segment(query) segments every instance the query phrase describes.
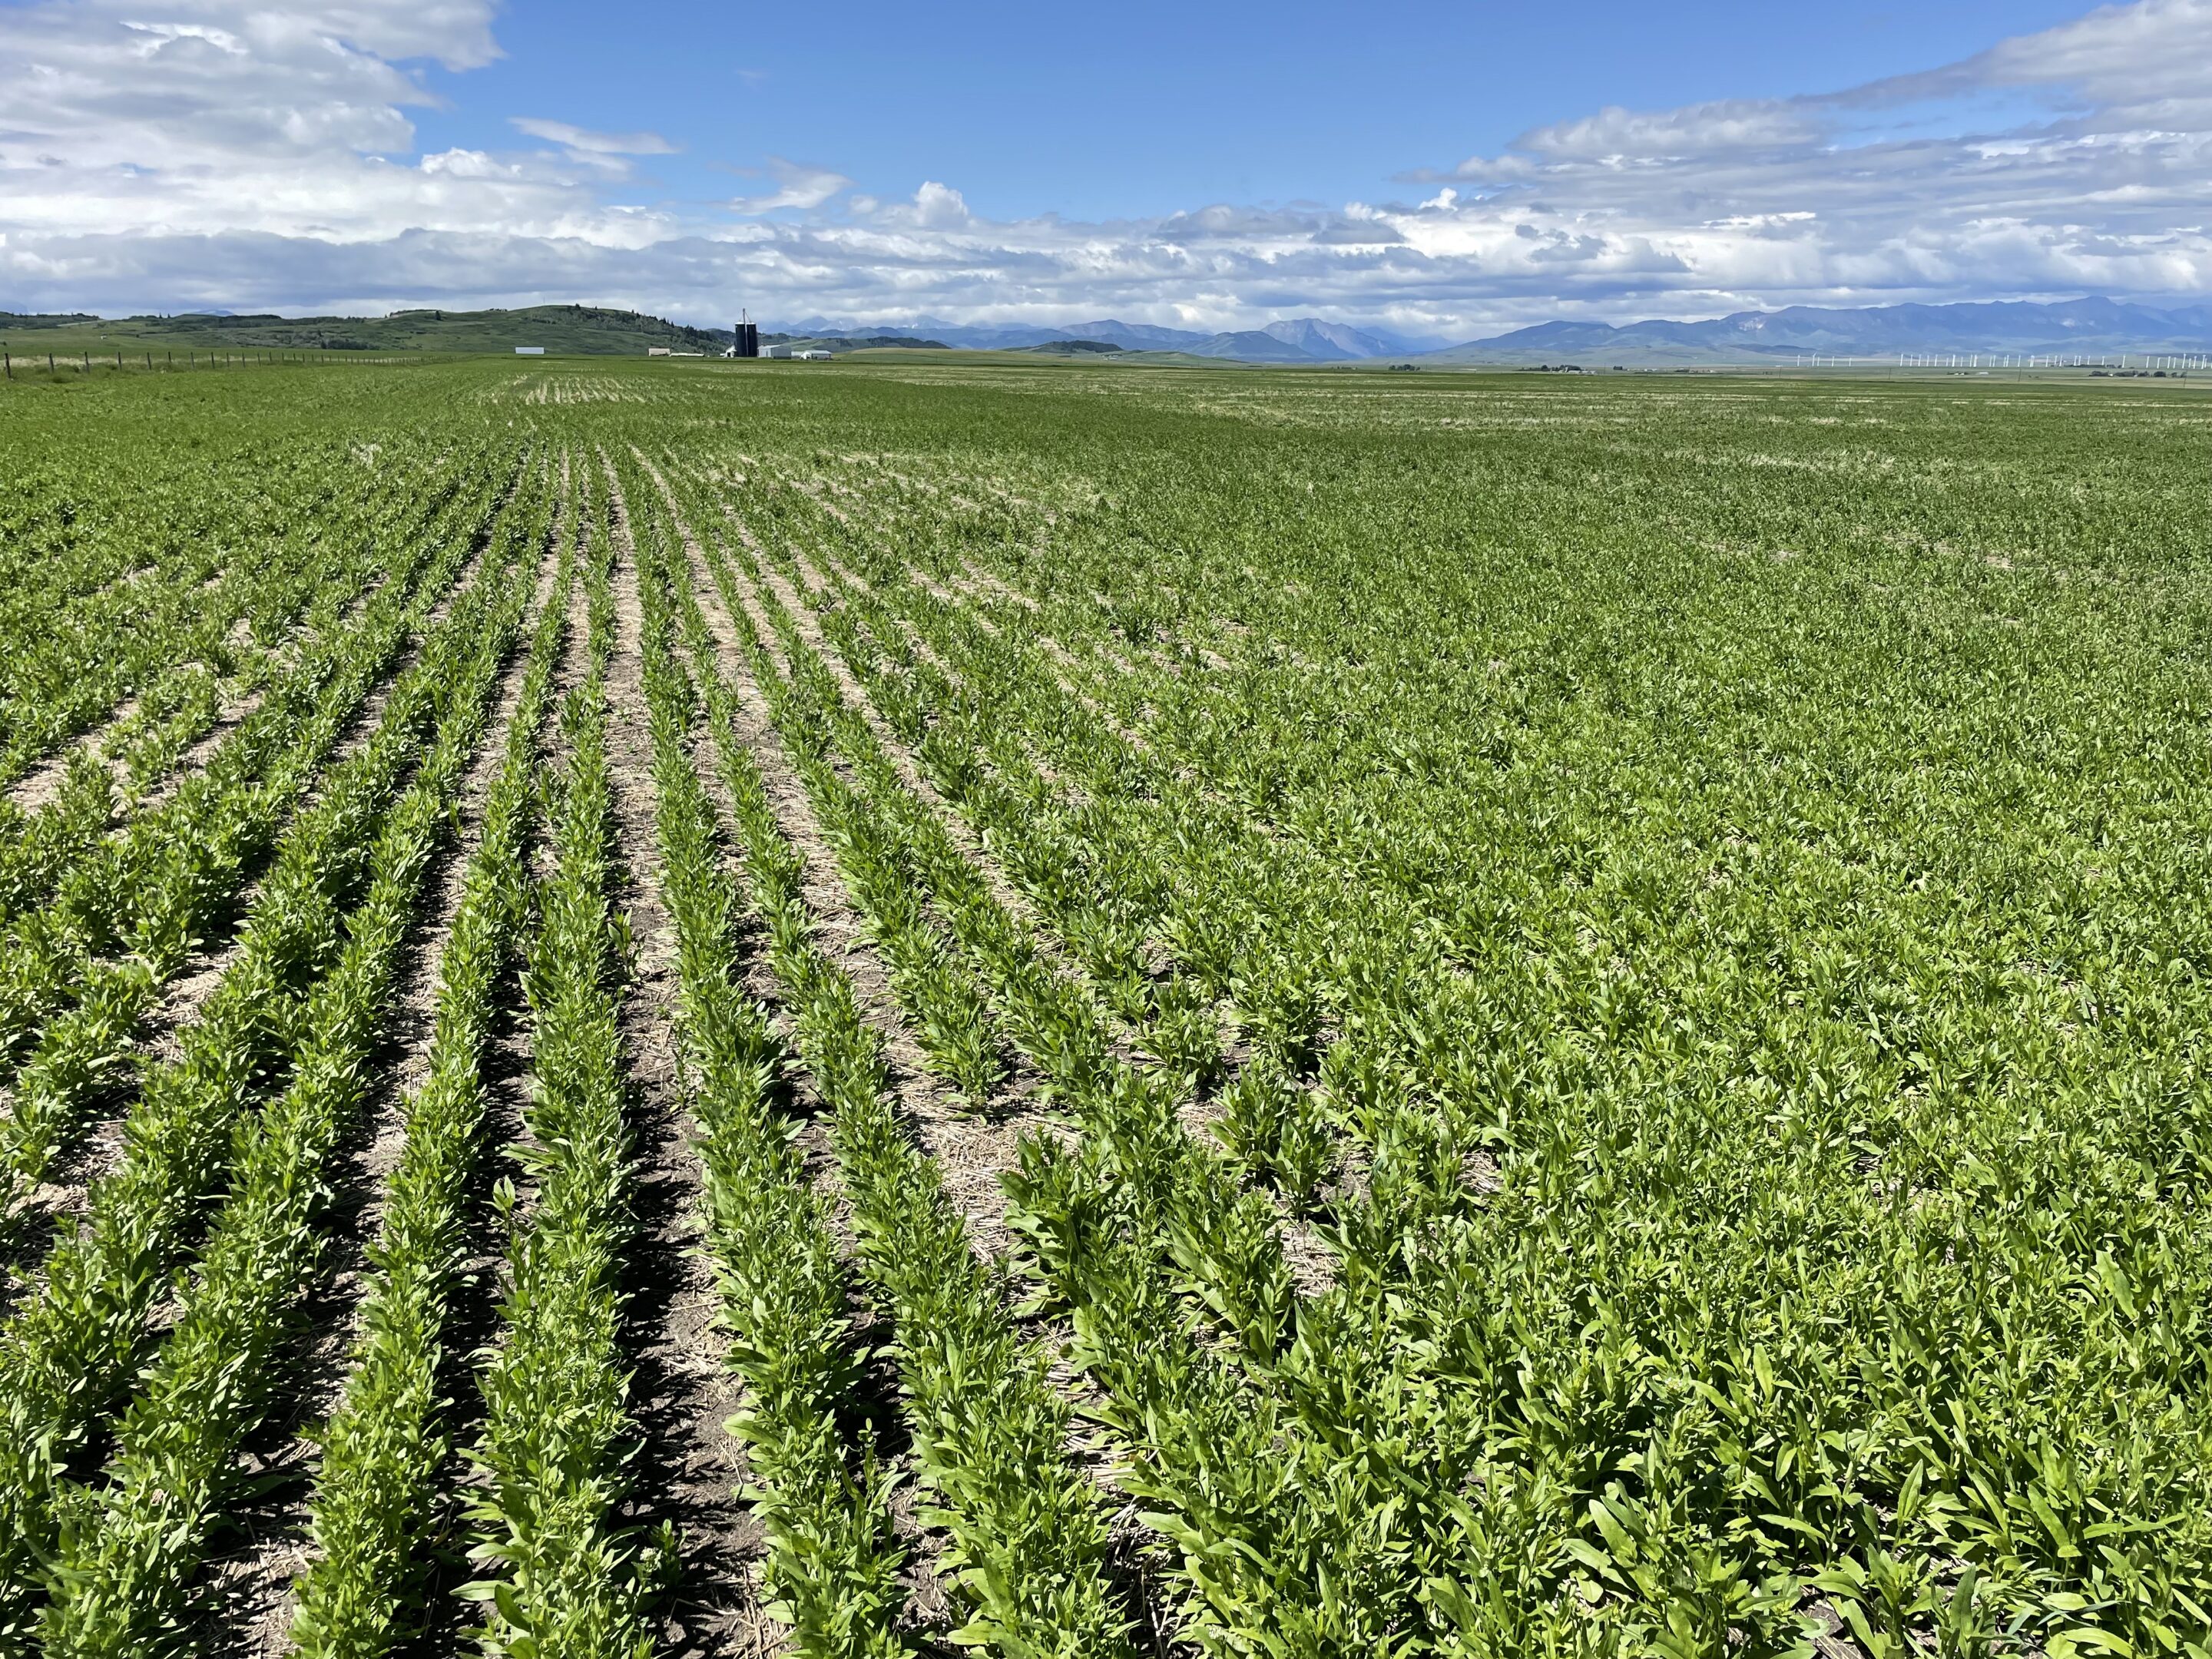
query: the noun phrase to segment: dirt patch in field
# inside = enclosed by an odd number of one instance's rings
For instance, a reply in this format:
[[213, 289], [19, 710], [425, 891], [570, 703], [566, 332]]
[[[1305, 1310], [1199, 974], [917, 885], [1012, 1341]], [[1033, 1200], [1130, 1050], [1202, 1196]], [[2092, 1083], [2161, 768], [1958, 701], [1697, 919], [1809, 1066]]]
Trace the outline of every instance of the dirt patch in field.
[[[1033, 629], [1027, 641], [1047, 659], [1047, 670], [1060, 690], [1138, 753], [1152, 757], [1154, 747], [1142, 731], [1124, 722], [1108, 704], [1085, 689], [1085, 664], [1054, 635]], [[958, 595], [930, 583], [932, 593], [951, 611], [994, 637], [1002, 637], [1005, 631], [973, 602], [976, 596], [974, 584], [965, 584]], [[1138, 672], [1124, 659], [1103, 646], [1100, 649], [1119, 672], [1127, 677]]]
[[[1278, 1234], [1292, 1281], [1302, 1297], [1325, 1294], [1337, 1284], [1341, 1265], [1314, 1224], [1278, 1202]], [[896, 745], [833, 644], [789, 587], [771, 574], [775, 592], [802, 636], [836, 675], [847, 696], [870, 719], [872, 728], [887, 751], [920, 772], [911, 756]], [[970, 559], [963, 559], [965, 597], [952, 594], [915, 570], [908, 574], [969, 620], [995, 636], [1003, 631], [968, 599], [984, 595], [1018, 605], [1034, 613], [1042, 607]], [[1073, 682], [1080, 663], [1049, 635], [1032, 635], [1060, 688], [1142, 755], [1152, 752], [1141, 734], [1121, 726], [1104, 706], [1085, 694]], [[1176, 1112], [1187, 1134], [1219, 1156], [1221, 1149], [1213, 1131], [1222, 1112], [1218, 1092], [1224, 1077], [1213, 1087], [1181, 1101]], [[942, 820], [963, 832], [962, 850], [989, 876], [999, 876], [967, 823], [923, 779], [918, 785], [906, 765], [901, 774], [932, 805]], [[1036, 919], [1021, 896], [1007, 901], [1012, 884], [1000, 877], [993, 886], [1010, 910], [1032, 924], [1031, 933], [1058, 958], [1064, 972], [1080, 973], [1057, 948], [1058, 940]], [[1110, 1022], [1121, 1057], [1140, 1064], [1141, 1035], [1114, 1018]], [[1135, 670], [1109, 650], [1114, 666], [1127, 674]], [[794, 547], [793, 556], [805, 573], [810, 556]], [[920, 641], [919, 631], [901, 616], [910, 638]], [[810, 592], [835, 586], [810, 579]], [[833, 562], [824, 561], [828, 570], [843, 575]]]
[[1000, 599], [1017, 605], [1034, 614], [1042, 611], [1042, 604], [1033, 597], [1013, 587], [980, 563], [972, 556], [963, 556], [960, 562], [969, 580]]
[[[763, 563], [770, 595], [792, 620], [802, 640], [834, 677], [846, 701], [860, 714], [905, 788], [929, 811], [1002, 909], [1017, 921], [1038, 955], [1065, 976], [1083, 982], [1088, 978], [1057, 932], [999, 863], [970, 820], [941, 794], [915, 755], [896, 737], [875, 707], [866, 689], [807, 607], [799, 602], [789, 584]], [[1111, 1051], [1127, 1065], [1147, 1066], [1141, 1036], [1117, 1014], [1102, 1009], [1101, 1017]], [[783, 658], [767, 622], [759, 593], [739, 572], [732, 574], [752, 623], [780, 664]]]
[[[941, 677], [956, 690], [967, 690], [968, 683], [966, 677], [939, 653], [908, 617], [892, 611], [889, 617], [905, 647]], [[865, 592], [872, 591], [856, 574], [833, 560], [823, 559], [824, 567], [832, 575]], [[879, 624], [872, 618], [855, 618], [861, 629], [873, 638], [879, 634]], [[878, 637], [878, 648], [888, 651], [889, 644]]]
[[[953, 592], [927, 572], [917, 566], [909, 568], [906, 573], [908, 580], [949, 608], [966, 608], [965, 596]], [[995, 638], [1000, 632], [998, 625], [988, 617], [977, 611], [972, 612], [974, 623]]]
[[[1037, 944], [1066, 972], [1080, 978], [1082, 970], [1066, 958], [1058, 939], [989, 856], [972, 827], [922, 775], [918, 763], [895, 738], [809, 606], [763, 562], [772, 591], [805, 641], [836, 677], [847, 698], [868, 719], [872, 730], [911, 790], [928, 804], [1009, 912], [1023, 919]], [[1278, 1231], [1286, 1264], [1300, 1295], [1310, 1297], [1324, 1293], [1336, 1285], [1341, 1264], [1313, 1224], [1278, 1203]], [[1182, 1099], [1176, 1116], [1192, 1139], [1221, 1155], [1213, 1129], [1222, 1114], [1218, 1082], [1213, 1088]], [[973, 587], [1036, 611], [1037, 605], [969, 560], [963, 560]], [[1142, 753], [1151, 753], [1140, 735], [1121, 728], [1107, 710], [1074, 688], [1065, 675], [1056, 675], [1064, 689]], [[1142, 1034], [1109, 1014], [1116, 1053], [1127, 1062], [1141, 1065]], [[792, 554], [807, 580], [809, 592], [835, 591], [835, 583], [811, 574], [808, 555], [793, 547]], [[963, 615], [995, 635], [1000, 631], [976, 608], [939, 589], [939, 592]], [[1076, 661], [1049, 636], [1037, 636], [1048, 656], [1074, 668]], [[993, 1165], [993, 1182], [1015, 1149], [986, 1148], [982, 1157]], [[771, 637], [763, 618], [755, 613], [753, 625], [764, 639]], [[748, 610], [757, 612], [757, 597], [747, 595]], [[842, 575], [833, 562], [824, 562], [830, 571]]]

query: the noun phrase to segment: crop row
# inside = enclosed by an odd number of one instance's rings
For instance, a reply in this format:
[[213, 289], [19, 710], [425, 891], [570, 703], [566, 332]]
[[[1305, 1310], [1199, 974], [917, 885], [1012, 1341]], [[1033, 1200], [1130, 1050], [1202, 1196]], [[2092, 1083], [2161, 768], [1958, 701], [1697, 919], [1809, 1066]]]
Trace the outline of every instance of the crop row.
[[[529, 916], [528, 879], [537, 809], [536, 752], [567, 630], [574, 546], [567, 542], [535, 631], [497, 768], [486, 786], [478, 830], [444, 949], [425, 1081], [403, 1104], [404, 1141], [386, 1190], [342, 1402], [320, 1436], [322, 1458], [308, 1511], [314, 1554], [298, 1580], [292, 1638], [303, 1655], [365, 1656], [383, 1653], [420, 1626], [427, 1544], [442, 1528], [441, 1477], [453, 1459], [440, 1394], [446, 1328], [464, 1268], [472, 1188], [486, 1162], [487, 1050]], [[542, 508], [532, 528], [550, 531]]]
[[702, 1232], [718, 1285], [730, 1364], [746, 1385], [744, 1409], [731, 1422], [747, 1448], [750, 1497], [767, 1538], [763, 1574], [774, 1611], [805, 1654], [892, 1654], [902, 1555], [887, 1510], [891, 1487], [857, 1395], [866, 1358], [853, 1329], [849, 1276], [826, 1195], [810, 1182], [795, 1120], [777, 1109], [792, 1054], [765, 1008], [744, 994], [738, 929], [747, 908], [760, 918], [781, 981], [816, 994], [799, 1007], [817, 1059], [833, 1044], [845, 1066], [817, 1081], [826, 1101], [836, 1084], [866, 1089], [873, 1050], [810, 935], [815, 924], [799, 893], [803, 867], [738, 746], [724, 745], [725, 774], [746, 867], [743, 896], [723, 867], [720, 825], [690, 745], [699, 705], [673, 647], [670, 596], [656, 537], [638, 541], [645, 664], [665, 902], [677, 932], [679, 1033], [702, 1161]]
[[[319, 540], [249, 568], [265, 590], [285, 589], [287, 600], [254, 629], [240, 623], [214, 631], [222, 617], [193, 616], [190, 629], [170, 647], [173, 661], [92, 739], [70, 750], [51, 796], [33, 810], [0, 805], [0, 922], [46, 902], [63, 878], [109, 830], [130, 822], [173, 776], [190, 749], [214, 730], [228, 708], [247, 713], [295, 667], [303, 647], [327, 635], [373, 586], [404, 574], [386, 565], [394, 552], [366, 531], [334, 549]], [[133, 634], [155, 632], [157, 618], [136, 621]], [[416, 499], [428, 507], [443, 494], [432, 489]]]
[[364, 852], [366, 891], [346, 917], [334, 960], [300, 1004], [288, 1086], [234, 1137], [226, 1194], [210, 1220], [195, 1268], [179, 1290], [177, 1316], [115, 1430], [116, 1449], [100, 1480], [55, 1494], [59, 1542], [48, 1575], [53, 1589], [40, 1632], [47, 1655], [138, 1654], [178, 1626], [209, 1537], [247, 1486], [236, 1453], [289, 1382], [277, 1362], [323, 1249], [317, 1221], [330, 1193], [325, 1164], [357, 1117], [432, 854], [453, 827], [454, 802], [487, 720], [536, 577], [534, 564], [505, 560], [456, 611], [454, 647], [437, 662], [437, 721], [405, 790], [391, 801]]
[[[265, 457], [159, 461], [147, 477], [147, 449], [137, 448], [107, 477], [86, 463], [37, 507], [14, 542], [28, 556], [0, 599], [0, 627], [16, 642], [0, 679], [8, 737], [0, 745], [0, 780], [11, 781], [55, 744], [105, 719], [123, 698], [136, 694], [140, 704], [127, 728], [112, 733], [120, 753], [143, 741], [143, 765], [206, 716], [202, 665], [238, 657], [237, 629], [245, 629], [246, 649], [277, 641], [304, 611], [345, 604], [379, 568], [380, 532], [414, 493], [437, 487], [440, 463], [367, 469], [336, 444], [285, 454], [273, 467]], [[0, 814], [0, 844], [21, 828]]]
[[[9, 1636], [19, 1641], [54, 1571], [58, 1486], [89, 1441], [91, 1430], [155, 1341], [146, 1318], [172, 1269], [191, 1258], [255, 1136], [240, 1129], [255, 1102], [297, 1077], [310, 1085], [296, 1107], [331, 1104], [329, 1078], [295, 1071], [319, 1038], [318, 1020], [356, 1008], [319, 1004], [318, 988], [349, 959], [345, 920], [378, 876], [377, 854], [411, 883], [422, 854], [420, 839], [387, 844], [380, 839], [431, 735], [450, 721], [465, 725], [485, 676], [483, 644], [520, 580], [510, 553], [465, 593], [395, 688], [368, 744], [330, 773], [314, 802], [288, 826], [245, 922], [237, 956], [181, 1038], [179, 1058], [148, 1067], [125, 1121], [120, 1164], [93, 1182], [88, 1219], [52, 1249], [28, 1302], [0, 1333], [0, 1376], [6, 1378], [7, 1448], [0, 1468], [0, 1599]], [[358, 971], [389, 971], [380, 954], [352, 957]]]
[[[5, 1021], [28, 1051], [16, 1076], [13, 1110], [0, 1136], [0, 1160], [10, 1198], [36, 1185], [94, 1110], [128, 1095], [136, 1039], [161, 989], [226, 912], [394, 658], [481, 546], [492, 506], [483, 494], [438, 517], [416, 545], [407, 574], [288, 681], [164, 806], [90, 849], [43, 910], [21, 920], [12, 941], [3, 988]], [[435, 684], [420, 672], [406, 678], [386, 712], [387, 726], [403, 732], [428, 708]]]
[[[827, 1109], [840, 1186], [850, 1204], [862, 1281], [889, 1329], [917, 1476], [932, 1503], [926, 1515], [951, 1535], [939, 1567], [951, 1577], [967, 1620], [951, 1639], [1013, 1653], [1107, 1654], [1126, 1651], [1128, 1616], [1107, 1574], [1107, 1534], [1098, 1490], [1067, 1455], [1069, 1409], [1049, 1381], [1050, 1350], [1023, 1340], [1010, 1320], [1006, 1283], [979, 1255], [933, 1161], [896, 1110], [880, 1035], [864, 1016], [850, 979], [818, 945], [800, 887], [802, 868], [772, 808], [756, 759], [739, 736], [738, 701], [692, 588], [688, 562], [658, 522], [652, 538], [675, 610], [660, 625], [688, 643], [771, 966], [792, 1012], [796, 1047]], [[862, 821], [825, 819], [842, 870], [878, 939], [917, 925], [900, 872]], [[894, 973], [891, 983], [910, 1029], [921, 1034], [933, 1019], [973, 1018], [975, 988], [949, 1012], [927, 994], [954, 971], [948, 960], [928, 979]], [[672, 798], [683, 799], [681, 738], [690, 690], [672, 662], [661, 672], [660, 725]], [[838, 1625], [812, 1610], [795, 1621], [807, 1651], [839, 1652]], [[693, 805], [699, 860], [708, 853], [701, 799]], [[793, 759], [811, 774], [820, 757], [794, 748]], [[767, 1367], [757, 1337], [747, 1378]], [[827, 800], [810, 775], [810, 799]]]
[[632, 1537], [616, 1516], [634, 1432], [627, 1408], [620, 1279], [633, 1221], [626, 1193], [632, 1164], [615, 978], [627, 941], [614, 909], [605, 673], [616, 626], [608, 571], [614, 553], [600, 508], [588, 511], [586, 675], [562, 702], [558, 728], [568, 753], [548, 801], [550, 872], [537, 890], [541, 917], [522, 981], [531, 1014], [533, 1085], [519, 1149], [527, 1192], [502, 1182], [498, 1206], [511, 1224], [498, 1343], [480, 1375], [484, 1425], [469, 1455], [483, 1481], [469, 1505], [473, 1559], [488, 1571], [463, 1592], [485, 1604], [481, 1638], [490, 1650], [523, 1656], [644, 1655], [651, 1647], [645, 1616], [672, 1540], [665, 1531]]
[[[1346, 1475], [1375, 1469], [1378, 1447], [1336, 1467], [1328, 1443], [1300, 1436], [1297, 1419], [1198, 1336], [1200, 1322], [1217, 1326], [1250, 1365], [1270, 1369], [1291, 1340], [1292, 1286], [1265, 1198], [1238, 1194], [1224, 1167], [1188, 1137], [1177, 1116], [1174, 1074], [1133, 1067], [1114, 1053], [1103, 1005], [1036, 951], [933, 816], [906, 790], [866, 728], [786, 617], [781, 651], [793, 669], [784, 680], [765, 650], [751, 653], [756, 672], [779, 687], [777, 726], [787, 745], [833, 742], [861, 779], [861, 794], [836, 801], [852, 786], [826, 766], [810, 776], [830, 817], [871, 811], [961, 939], [975, 972], [997, 1000], [1002, 1029], [1051, 1082], [1055, 1099], [1083, 1132], [1076, 1153], [1046, 1138], [1025, 1138], [1019, 1170], [1007, 1176], [1012, 1222], [1027, 1235], [1047, 1303], [1072, 1315], [1077, 1356], [1107, 1396], [1096, 1411], [1121, 1442], [1123, 1489], [1156, 1505], [1151, 1523], [1180, 1548], [1193, 1634], [1237, 1651], [1275, 1638], [1300, 1651], [1383, 1640], [1407, 1620], [1405, 1540], [1393, 1534], [1392, 1511]], [[742, 605], [739, 570], [714, 560], [733, 607]], [[773, 594], [756, 582], [750, 595], [774, 610]]]

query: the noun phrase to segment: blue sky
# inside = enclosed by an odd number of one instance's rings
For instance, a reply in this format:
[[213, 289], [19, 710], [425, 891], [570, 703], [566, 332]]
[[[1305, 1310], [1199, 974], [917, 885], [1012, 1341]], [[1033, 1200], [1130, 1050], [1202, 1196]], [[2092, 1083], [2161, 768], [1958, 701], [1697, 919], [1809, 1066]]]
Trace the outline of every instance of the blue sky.
[[1226, 203], [1334, 202], [1405, 193], [1398, 175], [1500, 149], [1516, 134], [1608, 105], [1661, 109], [1721, 99], [1791, 96], [1932, 68], [1971, 55], [2004, 36], [2063, 21], [2085, 9], [2064, 0], [1878, 0], [1823, 5], [1593, 3], [1182, 5], [884, 5], [728, 9], [658, 0], [617, 7], [560, 0], [502, 11], [495, 30], [506, 58], [484, 69], [431, 77], [454, 106], [416, 118], [426, 148], [508, 143], [507, 116], [549, 115], [605, 131], [658, 131], [684, 149], [648, 164], [653, 178], [703, 200], [731, 193], [727, 168], [781, 155], [834, 169], [880, 195], [908, 195], [927, 178], [952, 182], [974, 210], [994, 216], [1138, 217]]
[[1787, 306], [2076, 295], [2202, 301], [2212, 279], [2212, 0], [2139, 0], [2095, 9], [2056, 0], [1845, 0], [1826, 5], [1272, 6], [788, 9], [749, 15], [660, 0], [617, 7], [544, 0], [0, 0], [0, 308], [340, 310], [589, 300], [719, 323], [740, 302], [768, 318], [1063, 323], [1104, 316], [1188, 327], [1248, 327], [1298, 314], [1452, 339], [1559, 315], [1618, 320]]

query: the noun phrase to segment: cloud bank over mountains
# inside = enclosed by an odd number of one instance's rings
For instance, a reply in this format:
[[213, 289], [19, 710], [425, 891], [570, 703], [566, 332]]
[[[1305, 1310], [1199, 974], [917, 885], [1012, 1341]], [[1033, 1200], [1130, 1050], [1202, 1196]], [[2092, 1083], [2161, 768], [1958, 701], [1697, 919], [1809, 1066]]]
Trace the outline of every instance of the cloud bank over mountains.
[[640, 202], [640, 160], [689, 148], [683, 134], [595, 132], [565, 110], [514, 112], [512, 148], [420, 152], [410, 113], [434, 101], [413, 64], [464, 72], [495, 59], [495, 8], [481, 0], [33, 0], [0, 13], [0, 307], [127, 311], [153, 307], [370, 311], [434, 299], [457, 306], [588, 299], [714, 321], [740, 300], [759, 314], [1019, 323], [1106, 315], [1204, 331], [1310, 312], [1419, 336], [1462, 337], [1545, 316], [1715, 315], [1751, 307], [2105, 294], [2175, 301], [2212, 291], [2212, 0], [2136, 0], [1924, 72], [1819, 94], [1638, 112], [1609, 107], [1526, 133], [1495, 156], [1409, 159], [1392, 200], [1270, 206], [1215, 204], [1136, 220], [988, 219], [970, 211], [955, 179], [872, 195], [836, 170], [837, 158], [731, 158], [740, 185], [722, 203]]

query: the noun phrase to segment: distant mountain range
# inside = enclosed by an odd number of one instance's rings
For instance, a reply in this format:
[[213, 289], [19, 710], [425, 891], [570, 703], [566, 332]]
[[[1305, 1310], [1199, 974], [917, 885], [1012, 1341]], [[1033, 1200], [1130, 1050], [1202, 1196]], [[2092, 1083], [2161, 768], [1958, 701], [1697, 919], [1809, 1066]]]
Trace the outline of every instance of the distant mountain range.
[[1210, 334], [1108, 319], [1054, 327], [963, 325], [926, 318], [910, 325], [856, 325], [816, 318], [781, 326], [786, 334], [823, 338], [866, 335], [929, 339], [963, 349], [1021, 349], [1059, 341], [1094, 341], [1122, 349], [1264, 363], [1325, 363], [1388, 357], [1431, 363], [1520, 365], [1572, 362], [1596, 367], [1772, 362], [1807, 354], [1890, 358], [1899, 353], [2120, 353], [2212, 349], [2212, 305], [2168, 310], [2095, 297], [2054, 303], [2002, 302], [1833, 308], [1796, 307], [1692, 322], [1654, 319], [1619, 326], [1601, 323], [1552, 321], [1455, 345], [1305, 317], [1273, 323], [1260, 330]]
[[[2094, 297], [2054, 303], [1907, 304], [1851, 309], [1796, 307], [1691, 322], [1656, 319], [1626, 325], [1555, 320], [1457, 344], [1305, 317], [1276, 321], [1257, 330], [1211, 333], [1107, 319], [1057, 326], [960, 325], [926, 318], [897, 325], [817, 317], [762, 327], [764, 338], [842, 350], [906, 346], [1003, 350], [1079, 346], [1060, 355], [1164, 354], [1265, 364], [1313, 365], [1383, 359], [1437, 365], [1652, 367], [1787, 362], [1805, 353], [1881, 362], [1902, 354], [2212, 352], [2212, 304], [2167, 309]], [[687, 352], [717, 353], [731, 341], [730, 331], [676, 324], [655, 316], [606, 307], [559, 304], [502, 311], [407, 310], [377, 318], [191, 313], [106, 319], [86, 313], [28, 315], [0, 312], [0, 342], [21, 353], [249, 348], [510, 352], [515, 345], [541, 345], [552, 353], [640, 354], [654, 346]]]
[[1024, 349], [1062, 341], [1086, 341], [1115, 346], [1124, 351], [1171, 352], [1189, 356], [1259, 362], [1312, 363], [1423, 354], [1435, 350], [1443, 342], [1353, 327], [1310, 318], [1274, 322], [1258, 331], [1209, 333], [1109, 319], [1065, 325], [962, 325], [926, 317], [907, 325], [857, 323], [818, 316], [773, 325], [777, 335], [825, 340], [866, 335], [924, 338], [962, 349]]
[[1775, 362], [1808, 354], [1894, 358], [1899, 353], [2130, 353], [2212, 349], [2212, 305], [2169, 310], [2094, 297], [2054, 303], [2016, 302], [1900, 305], [1851, 309], [1794, 307], [1773, 312], [1743, 312], [1699, 322], [1650, 320], [1617, 327], [1601, 323], [1553, 321], [1432, 352], [1427, 362], [1508, 364], [1577, 361], [1587, 365]]

